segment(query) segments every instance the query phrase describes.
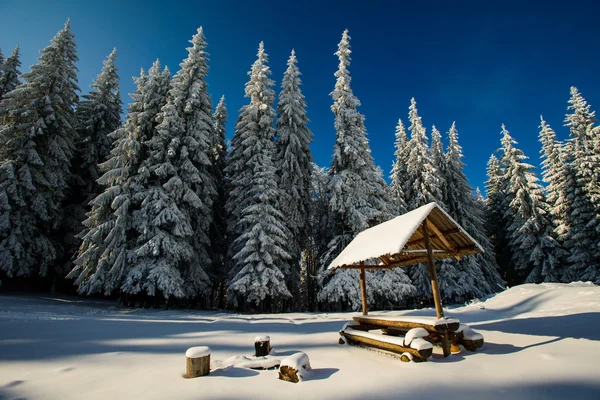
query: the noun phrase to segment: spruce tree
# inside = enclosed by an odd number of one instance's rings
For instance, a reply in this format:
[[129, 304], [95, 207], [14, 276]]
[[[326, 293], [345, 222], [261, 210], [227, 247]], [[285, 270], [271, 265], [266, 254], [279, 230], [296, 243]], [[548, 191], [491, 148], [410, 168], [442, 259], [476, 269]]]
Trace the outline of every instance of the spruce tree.
[[268, 63], [268, 57], [261, 41], [256, 59], [249, 73], [250, 79], [246, 86], [246, 97], [250, 99], [250, 103], [242, 108], [236, 127], [230, 164], [228, 166], [228, 182], [230, 186], [227, 208], [230, 213], [229, 230], [232, 234], [231, 258], [235, 263], [234, 269], [235, 273], [229, 285], [230, 298], [234, 305], [255, 307], [270, 311], [291, 295], [285, 283], [285, 278], [282, 271], [287, 269], [290, 256], [287, 250], [289, 233], [285, 226], [284, 217], [280, 210], [276, 173], [273, 161], [275, 150], [274, 138], [275, 134], [274, 123], [275, 111], [272, 106], [275, 99], [274, 82], [268, 77], [271, 73]]
[[594, 134], [595, 113], [580, 93], [577, 88], [572, 87], [568, 110], [572, 112], [566, 115], [565, 124], [570, 130], [570, 138], [566, 146], [566, 160], [570, 165], [566, 186], [567, 198], [572, 200], [569, 204], [568, 214], [570, 228], [565, 237], [565, 248], [569, 249], [571, 254], [568, 260], [569, 265], [564, 278], [568, 281], [577, 280], [588, 280], [595, 281], [600, 279], [598, 264], [600, 257], [598, 246], [600, 242], [597, 229], [600, 229], [600, 202], [598, 198], [599, 189], [597, 174], [600, 167], [599, 154], [595, 154], [597, 138]]
[[560, 273], [559, 266], [560, 248], [552, 236], [553, 231], [543, 190], [533, 170], [533, 166], [524, 162], [527, 158], [522, 151], [515, 147], [516, 143], [503, 124], [502, 129], [502, 148], [503, 156], [501, 161], [504, 166], [505, 182], [504, 192], [506, 196], [505, 204], [506, 208], [505, 215], [507, 226], [506, 232], [511, 253], [511, 265], [506, 275], [506, 279], [512, 284], [526, 282], [557, 281]]
[[97, 196], [103, 188], [96, 182], [101, 175], [98, 165], [106, 161], [111, 149], [111, 141], [108, 135], [116, 130], [121, 124], [121, 118], [122, 104], [119, 92], [119, 79], [115, 65], [116, 53], [116, 48], [109, 55], [104, 62], [102, 70], [91, 86], [92, 90], [89, 94], [83, 95], [83, 100], [77, 105], [76, 116], [78, 120], [78, 139], [76, 143], [77, 148], [73, 161], [73, 174], [70, 180], [70, 186], [69, 195], [65, 205], [65, 218], [62, 225], [61, 234], [65, 251], [63, 262], [65, 272], [72, 270], [71, 259], [81, 244], [77, 236], [84, 227], [82, 223], [86, 218], [89, 202]]
[[21, 66], [20, 57], [20, 49], [18, 45], [13, 51], [11, 55], [2, 63], [0, 63], [2, 66], [2, 70], [0, 74], [0, 100], [8, 93], [16, 88], [20, 84], [19, 77], [21, 73], [18, 68]]
[[399, 119], [396, 129], [395, 138], [395, 155], [396, 159], [393, 165], [390, 176], [391, 182], [390, 188], [391, 192], [391, 211], [393, 215], [401, 215], [407, 212], [406, 197], [404, 190], [406, 176], [408, 157], [408, 139], [405, 128], [401, 119]]
[[[411, 138], [408, 144], [409, 152], [407, 163], [407, 171], [405, 185], [405, 192], [409, 211], [415, 209], [431, 202], [436, 202], [443, 207], [440, 176], [430, 153], [425, 129], [423, 125], [416, 106], [416, 101], [412, 97], [409, 109], [409, 117], [410, 125], [408, 129], [411, 133]], [[417, 295], [422, 298], [428, 300], [432, 299], [429, 270], [425, 264], [419, 264], [409, 268], [410, 277], [417, 290]]]
[[135, 195], [142, 205], [137, 215], [139, 235], [136, 242], [137, 268], [144, 271], [143, 284], [146, 293], [151, 296], [161, 293], [168, 300], [171, 296], [193, 298], [207, 295], [210, 285], [207, 272], [211, 267], [209, 229], [212, 223], [212, 207], [216, 192], [212, 166], [210, 161], [213, 133], [211, 100], [207, 91], [208, 55], [205, 50], [206, 44], [202, 28], [198, 28], [197, 34], [193, 36], [187, 57], [180, 65], [181, 69], [172, 79], [167, 102], [162, 108], [157, 118], [156, 134], [147, 142], [149, 157], [144, 165], [150, 177], [146, 190]]
[[[351, 61], [350, 38], [346, 29], [335, 53], [339, 60], [338, 70], [335, 74], [336, 80], [335, 88], [331, 94], [334, 102], [331, 108], [335, 116], [336, 139], [327, 192], [329, 197], [329, 209], [332, 216], [332, 224], [333, 238], [330, 242], [328, 251], [321, 260], [323, 268], [360, 232], [367, 228], [384, 221], [390, 217], [387, 209], [389, 201], [385, 183], [379, 169], [375, 166], [368, 142], [363, 116], [357, 109], [360, 103], [350, 87], [351, 79], [348, 69]], [[321, 290], [318, 297], [321, 302], [357, 309], [360, 302], [360, 292], [358, 286], [358, 272], [354, 270], [342, 270], [333, 275]]]
[[25, 83], [6, 94], [0, 104], [0, 120], [5, 121], [0, 129], [0, 156], [2, 173], [0, 177], [0, 218], [3, 222], [0, 232], [0, 268], [9, 276], [37, 273], [43, 276], [48, 274], [61, 250], [59, 244], [53, 240], [53, 236], [61, 221], [61, 206], [65, 198], [70, 170], [70, 161], [74, 151], [74, 142], [77, 136], [74, 108], [78, 100], [76, 43], [68, 20], [63, 29], [56, 34], [49, 46], [42, 50], [38, 62], [22, 77]]
[[226, 141], [227, 112], [224, 95], [222, 96], [217, 106], [213, 115], [213, 132], [210, 157], [212, 168], [213, 177], [216, 189], [216, 195], [213, 202], [213, 219], [210, 231], [212, 266], [211, 277], [213, 282], [211, 299], [216, 300], [219, 308], [225, 308], [226, 285], [228, 276], [227, 261], [227, 221], [225, 211], [226, 196], [225, 187], [225, 175], [227, 148]]
[[74, 268], [67, 277], [74, 278], [80, 294], [103, 293], [109, 295], [117, 291], [127, 294], [136, 294], [146, 289], [143, 287], [144, 271], [137, 263], [135, 242], [144, 221], [139, 219], [139, 200], [135, 198], [147, 188], [150, 174], [144, 164], [148, 157], [147, 142], [155, 135], [157, 114], [166, 100], [170, 76], [168, 69], [162, 71], [158, 59], [146, 75], [142, 70], [139, 78], [134, 79], [137, 89], [131, 96], [133, 101], [130, 105], [125, 124], [108, 136], [113, 140], [112, 149], [108, 160], [98, 166], [103, 174], [97, 182], [105, 188], [91, 203], [91, 211], [87, 213], [88, 218], [84, 221], [85, 229], [80, 235], [82, 240]]
[[278, 184], [281, 195], [280, 204], [290, 235], [287, 247], [292, 258], [289, 263], [290, 267], [289, 271], [283, 271], [286, 276], [286, 284], [297, 300], [299, 296], [300, 268], [301, 253], [307, 245], [309, 230], [309, 221], [312, 157], [309, 145], [312, 141], [312, 133], [307, 126], [309, 121], [306, 115], [306, 103], [300, 88], [301, 81], [295, 53], [292, 49], [282, 81], [282, 90], [279, 95], [279, 102], [277, 106], [277, 129], [276, 152], [274, 164], [278, 173]]

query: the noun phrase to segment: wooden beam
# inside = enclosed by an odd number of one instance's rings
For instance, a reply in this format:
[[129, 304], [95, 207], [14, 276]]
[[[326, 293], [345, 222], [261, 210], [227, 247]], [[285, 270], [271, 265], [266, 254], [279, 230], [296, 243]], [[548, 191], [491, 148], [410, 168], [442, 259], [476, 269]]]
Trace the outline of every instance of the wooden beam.
[[[425, 239], [423, 238], [419, 238], [421, 239], [415, 239], [406, 243], [405, 247], [407, 247], [412, 246], [418, 244], [423, 243]], [[460, 233], [460, 229], [456, 228], [441, 232], [440, 233], [444, 236], [446, 236], [451, 234]], [[432, 233], [431, 232], [429, 237], [434, 238], [438, 237], [437, 234]], [[420, 227], [419, 230], [421, 231]]]
[[429, 231], [433, 232], [437, 237], [446, 247], [449, 252], [455, 253], [456, 251], [455, 249], [450, 243], [447, 239], [442, 232], [439, 231], [437, 227], [433, 224], [429, 218], [426, 218], [426, 225]]
[[365, 274], [365, 268], [361, 268], [360, 271], [360, 284], [362, 299], [362, 312], [363, 316], [368, 314], [367, 305], [366, 281]]
[[[436, 269], [434, 261], [432, 248], [427, 225], [427, 221], [424, 221], [423, 226], [426, 248], [427, 246], [427, 254], [429, 270], [431, 278], [432, 291], [436, 310], [436, 317], [439, 319], [444, 317], [444, 316], [439, 288]], [[443, 335], [442, 342], [444, 357], [450, 356], [450, 346], [447, 335]]]

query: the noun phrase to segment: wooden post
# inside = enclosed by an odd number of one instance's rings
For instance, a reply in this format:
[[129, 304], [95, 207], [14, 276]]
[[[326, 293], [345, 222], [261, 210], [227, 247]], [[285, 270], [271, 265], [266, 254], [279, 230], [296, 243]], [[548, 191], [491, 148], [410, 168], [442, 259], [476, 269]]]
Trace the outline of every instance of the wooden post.
[[[433, 294], [436, 311], [436, 316], [438, 319], [444, 317], [439, 288], [436, 269], [434, 261], [430, 238], [427, 226], [427, 218], [422, 224], [427, 254], [429, 271], [431, 279], [432, 294]], [[445, 357], [450, 356], [450, 345], [447, 332], [441, 334], [443, 352]]]
[[266, 336], [256, 336], [254, 340], [255, 340], [255, 356], [257, 357], [262, 356], [266, 356], [270, 353], [271, 349], [270, 344], [270, 337], [265, 335]]
[[209, 347], [203, 346], [198, 347], [193, 347], [188, 349], [186, 353], [186, 378], [192, 378], [209, 375], [210, 371], [210, 355], [211, 351]]
[[[368, 314], [367, 305], [366, 282], [365, 275], [365, 269], [361, 267], [360, 272], [360, 284], [362, 299], [362, 312], [363, 316]], [[361, 265], [363, 264], [361, 261]]]

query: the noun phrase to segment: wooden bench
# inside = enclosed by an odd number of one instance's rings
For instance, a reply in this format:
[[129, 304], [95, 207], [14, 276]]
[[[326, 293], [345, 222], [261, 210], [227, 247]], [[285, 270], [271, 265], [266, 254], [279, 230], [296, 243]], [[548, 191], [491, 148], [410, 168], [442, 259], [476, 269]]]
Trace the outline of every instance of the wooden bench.
[[[393, 317], [371, 315], [373, 316], [357, 316], [352, 318], [358, 323], [350, 327], [355, 331], [362, 331], [367, 332], [371, 330], [377, 330], [381, 329], [385, 335], [394, 336], [404, 336], [410, 329], [417, 328], [423, 328], [430, 334], [422, 338], [432, 343], [441, 343], [445, 356], [449, 355], [452, 351], [459, 351], [458, 345], [462, 345], [466, 350], [474, 351], [482, 346], [484, 342], [483, 336], [473, 331], [466, 324], [461, 324], [459, 320], [454, 318], [447, 318], [439, 319], [432, 317], [413, 317], [409, 316]], [[402, 348], [392, 349], [383, 347], [392, 347], [387, 343], [383, 344], [377, 343], [367, 343], [374, 341], [374, 337], [369, 337], [369, 341], [363, 338], [354, 338], [350, 337], [351, 333], [347, 332], [344, 336], [352, 341], [374, 346], [385, 350], [397, 352], [402, 351], [411, 353], [410, 349]], [[422, 355], [416, 356], [423, 359]]]

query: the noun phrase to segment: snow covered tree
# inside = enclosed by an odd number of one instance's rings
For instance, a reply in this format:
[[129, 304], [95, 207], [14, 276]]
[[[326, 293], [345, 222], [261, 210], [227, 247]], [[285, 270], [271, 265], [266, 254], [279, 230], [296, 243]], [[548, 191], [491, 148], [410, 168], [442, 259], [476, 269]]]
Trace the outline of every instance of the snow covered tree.
[[21, 73], [18, 68], [21, 66], [20, 57], [20, 49], [18, 45], [13, 51], [11, 55], [2, 63], [0, 63], [1, 67], [0, 80], [0, 99], [5, 95], [16, 88], [20, 84], [19, 77]]
[[227, 255], [227, 241], [226, 239], [227, 223], [225, 211], [226, 195], [225, 188], [225, 173], [227, 149], [226, 140], [226, 134], [227, 112], [224, 95], [222, 96], [217, 106], [213, 115], [213, 133], [211, 145], [211, 153], [210, 157], [215, 185], [216, 191], [216, 195], [213, 204], [213, 220], [210, 231], [211, 244], [212, 270], [210, 275], [213, 282], [211, 300], [216, 300], [219, 308], [224, 308], [225, 304], [226, 286], [228, 274], [226, 259]]
[[463, 285], [465, 298], [460, 300], [468, 300], [474, 297], [478, 297], [503, 288], [504, 282], [499, 273], [499, 268], [496, 262], [491, 242], [486, 234], [484, 209], [478, 204], [477, 199], [473, 196], [471, 187], [464, 172], [464, 168], [462, 148], [458, 141], [458, 132], [454, 122], [448, 133], [448, 144], [446, 156], [444, 202], [448, 213], [484, 248], [484, 253], [468, 257], [457, 264], [471, 284], [470, 288]]
[[412, 97], [409, 109], [409, 120], [411, 124], [408, 129], [411, 133], [411, 138], [408, 144], [409, 150], [409, 154], [407, 164], [406, 187], [405, 192], [409, 211], [415, 209], [431, 202], [436, 202], [441, 205], [443, 205], [439, 174], [429, 151], [426, 131], [423, 125], [416, 106], [416, 101]]
[[43, 276], [51, 272], [51, 267], [61, 251], [59, 244], [53, 241], [53, 234], [61, 222], [61, 206], [67, 190], [67, 180], [70, 175], [70, 161], [74, 151], [74, 142], [77, 135], [74, 108], [78, 100], [76, 43], [68, 20], [63, 29], [58, 32], [49, 46], [42, 50], [37, 64], [32, 66], [30, 72], [23, 75], [24, 83], [5, 95], [0, 104], [0, 120], [4, 121], [0, 129], [0, 157], [2, 161], [0, 183], [0, 218], [3, 222], [0, 231], [0, 269], [10, 276], [38, 273]]
[[285, 217], [280, 210], [279, 200], [281, 196], [278, 190], [276, 172], [273, 160], [275, 153], [274, 138], [275, 134], [274, 123], [275, 111], [272, 106], [275, 99], [274, 82], [269, 78], [271, 71], [267, 63], [268, 57], [261, 41], [256, 59], [249, 73], [250, 79], [246, 86], [246, 97], [250, 99], [250, 103], [242, 108], [236, 125], [231, 160], [227, 169], [230, 188], [227, 209], [230, 213], [229, 226], [233, 242], [230, 248], [231, 256], [235, 263], [234, 270], [235, 274], [229, 284], [230, 299], [234, 305], [252, 307], [270, 311], [291, 295], [286, 285], [282, 270], [289, 269], [288, 263], [291, 257], [287, 250], [289, 234], [284, 221]]
[[[416, 101], [412, 97], [409, 109], [409, 117], [410, 125], [408, 129], [412, 134], [408, 145], [409, 153], [407, 161], [405, 188], [406, 201], [409, 211], [415, 209], [431, 202], [436, 202], [443, 207], [440, 176], [430, 152], [426, 132], [416, 106]], [[428, 300], [432, 299], [429, 270], [425, 264], [419, 264], [408, 269], [411, 279], [417, 290], [417, 295], [422, 298]]]
[[527, 158], [522, 151], [515, 147], [516, 142], [502, 124], [502, 149], [503, 155], [501, 161], [504, 166], [505, 182], [504, 192], [506, 196], [506, 205], [505, 216], [507, 224], [507, 236], [511, 253], [511, 267], [507, 272], [505, 277], [509, 283], [514, 284], [524, 282], [556, 281], [560, 275], [560, 266], [559, 257], [562, 251], [552, 236], [553, 227], [548, 217], [548, 209], [545, 199], [543, 189], [539, 183], [531, 165], [524, 162]]
[[[389, 219], [387, 186], [379, 169], [375, 166], [368, 142], [363, 115], [356, 109], [361, 103], [350, 88], [351, 78], [348, 68], [351, 60], [350, 39], [347, 29], [343, 34], [336, 53], [339, 60], [338, 70], [335, 74], [337, 81], [331, 95], [335, 103], [331, 107], [335, 117], [336, 140], [327, 191], [329, 198], [329, 207], [333, 220], [333, 238], [329, 245], [329, 249], [321, 261], [324, 268], [358, 233], [371, 226]], [[318, 294], [319, 302], [337, 304], [355, 309], [360, 302], [360, 292], [358, 288], [358, 272], [354, 270], [338, 271]]]
[[549, 207], [551, 218], [555, 226], [555, 230], [560, 237], [564, 237], [564, 234], [570, 229], [567, 225], [568, 221], [567, 215], [568, 209], [568, 205], [566, 189], [566, 167], [562, 150], [562, 146], [557, 140], [555, 132], [541, 116], [541, 121], [539, 139], [542, 144], [541, 155], [542, 181], [546, 183], [547, 202]]
[[570, 138], [566, 146], [566, 161], [570, 166], [568, 173], [566, 188], [567, 199], [573, 199], [569, 204], [568, 214], [570, 230], [566, 233], [564, 244], [571, 254], [568, 260], [569, 265], [564, 279], [568, 281], [575, 280], [600, 280], [600, 272], [598, 268], [600, 257], [598, 246], [600, 242], [597, 229], [600, 229], [600, 200], [598, 196], [600, 189], [597, 176], [600, 165], [600, 154], [596, 154], [598, 137], [597, 132], [593, 126], [595, 122], [595, 112], [591, 111], [590, 106], [575, 87], [572, 87], [568, 110], [572, 112], [566, 116], [565, 124], [570, 130]]
[[73, 174], [70, 180], [70, 186], [69, 195], [65, 204], [65, 217], [61, 229], [61, 235], [65, 252], [62, 264], [65, 273], [72, 269], [71, 259], [81, 244], [77, 236], [83, 228], [82, 222], [85, 220], [89, 202], [97, 196], [103, 189], [97, 182], [101, 174], [97, 166], [105, 161], [110, 152], [111, 146], [111, 141], [108, 135], [116, 130], [121, 124], [121, 118], [122, 104], [119, 92], [119, 79], [115, 65], [116, 53], [116, 48], [109, 55], [105, 61], [102, 70], [91, 86], [92, 90], [89, 94], [84, 95], [76, 110], [76, 116], [78, 120], [78, 139], [76, 143], [77, 148], [73, 161]]
[[162, 72], [158, 59], [146, 75], [142, 70], [139, 78], [134, 79], [138, 89], [131, 95], [133, 101], [130, 105], [125, 125], [109, 135], [113, 142], [112, 149], [108, 160], [99, 166], [103, 174], [97, 182], [106, 189], [90, 202], [92, 208], [83, 224], [87, 227], [81, 234], [82, 241], [75, 264], [75, 268], [69, 273], [68, 278], [74, 278], [79, 292], [83, 294], [104, 293], [108, 295], [118, 291], [127, 294], [135, 294], [143, 291], [143, 271], [138, 267], [134, 241], [139, 234], [136, 230], [144, 221], [136, 220], [139, 205], [134, 197], [143, 192], [148, 185], [149, 173], [143, 165], [148, 156], [147, 142], [155, 135], [157, 115], [164, 104], [169, 86], [170, 72], [166, 67]]
[[395, 155], [396, 159], [393, 165], [390, 176], [391, 182], [390, 188], [391, 192], [391, 211], [393, 215], [401, 215], [407, 212], [406, 198], [404, 189], [408, 159], [408, 139], [405, 128], [401, 119], [399, 119], [396, 129], [395, 138], [395, 149], [396, 147]]
[[210, 288], [210, 281], [206, 272], [211, 266], [209, 229], [212, 223], [212, 207], [216, 192], [211, 159], [211, 148], [214, 132], [212, 122], [212, 105], [207, 90], [208, 57], [203, 30], [199, 28], [197, 34], [193, 36], [187, 58], [180, 64], [181, 68], [172, 79], [167, 102], [162, 108], [157, 118], [156, 134], [147, 141], [149, 156], [141, 168], [149, 173], [149, 184], [145, 190], [133, 196], [142, 205], [135, 215], [139, 234], [136, 241], [136, 270], [140, 271], [143, 290], [150, 296], [161, 294], [168, 300], [171, 296], [193, 298], [207, 295]]
[[292, 50], [282, 82], [282, 89], [279, 95], [279, 102], [277, 106], [277, 125], [276, 153], [274, 163], [278, 174], [278, 184], [281, 195], [280, 204], [290, 234], [287, 247], [292, 258], [289, 263], [290, 267], [289, 271], [282, 271], [286, 277], [286, 284], [297, 300], [299, 296], [300, 268], [301, 253], [307, 244], [309, 233], [309, 216], [312, 164], [312, 156], [309, 145], [312, 141], [312, 133], [307, 126], [309, 121], [306, 115], [306, 103], [300, 88], [301, 83], [300, 72], [297, 66], [297, 60], [294, 50]]

